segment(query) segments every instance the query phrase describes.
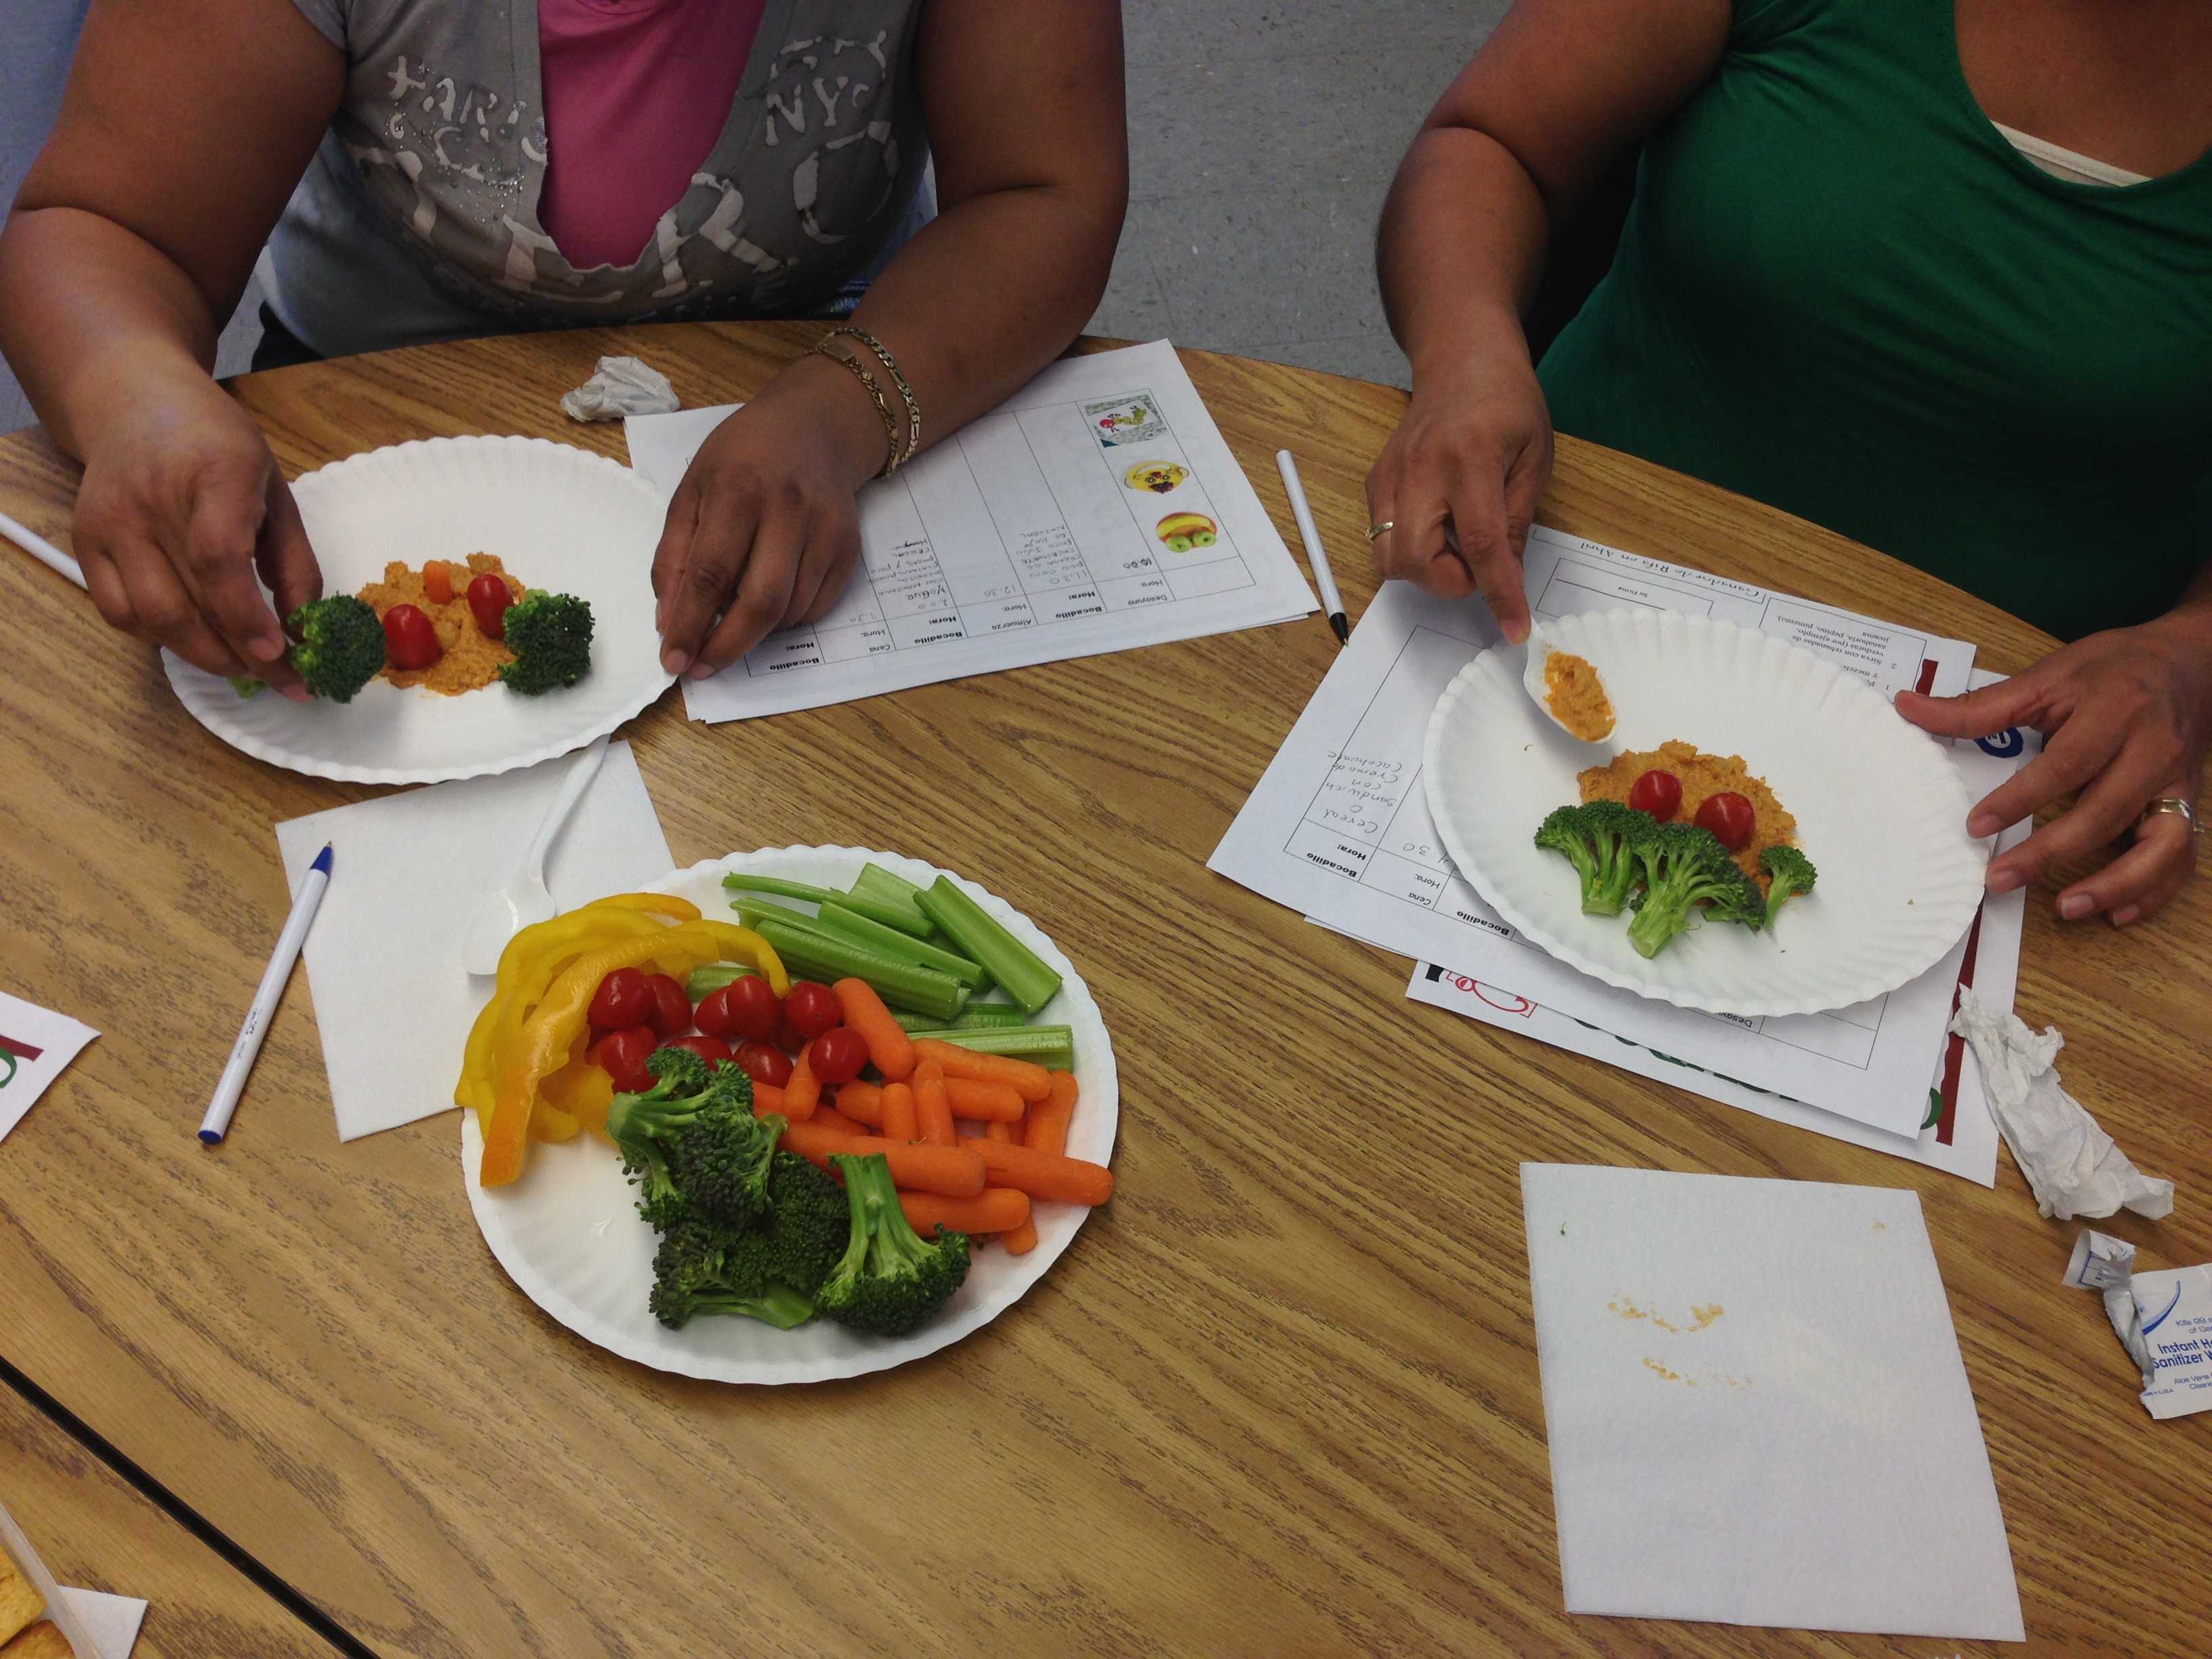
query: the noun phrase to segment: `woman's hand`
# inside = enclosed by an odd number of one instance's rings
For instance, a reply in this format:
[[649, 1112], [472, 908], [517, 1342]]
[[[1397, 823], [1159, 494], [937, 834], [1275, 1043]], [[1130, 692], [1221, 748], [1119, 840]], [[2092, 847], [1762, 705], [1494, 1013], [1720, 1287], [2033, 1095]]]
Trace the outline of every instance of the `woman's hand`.
[[672, 500], [652, 570], [665, 671], [703, 678], [738, 659], [773, 629], [818, 620], [838, 598], [860, 552], [855, 493], [883, 465], [890, 447], [879, 413], [854, 376], [817, 356], [793, 363], [760, 395], [720, 424], [703, 444]]
[[1392, 525], [1371, 541], [1378, 578], [1406, 580], [1441, 598], [1461, 599], [1479, 588], [1510, 642], [1525, 639], [1530, 619], [1522, 565], [1526, 538], [1553, 463], [1553, 432], [1547, 404], [1516, 319], [1505, 319], [1488, 343], [1455, 351], [1437, 362], [1417, 364], [1411, 404], [1366, 481], [1370, 523]]
[[1977, 837], [1994, 834], [2065, 794], [2078, 792], [2074, 806], [1990, 864], [1988, 886], [1999, 893], [2030, 884], [2053, 866], [2086, 854], [2133, 830], [2133, 845], [2101, 870], [2062, 891], [2056, 908], [2065, 920], [2082, 920], [2100, 913], [2122, 927], [2155, 912], [2182, 890], [2196, 864], [2195, 838], [2188, 822], [2171, 812], [2144, 817], [2150, 802], [2166, 797], [2197, 804], [2212, 726], [2212, 607], [2188, 606], [2142, 626], [2093, 635], [2055, 652], [2019, 677], [1959, 697], [1938, 699], [1904, 692], [1896, 702], [1904, 718], [1937, 735], [1977, 738], [2017, 726], [2031, 726], [2046, 737], [2044, 753], [1973, 808], [1966, 827]]
[[[209, 672], [259, 678], [295, 700], [307, 696], [289, 663], [280, 617], [321, 593], [321, 578], [295, 505], [262, 434], [244, 410], [202, 373], [150, 380], [135, 393], [127, 416], [105, 429], [89, 450], [75, 513], [74, 543], [92, 598], [109, 624], [169, 650]], [[274, 610], [257, 577], [276, 595]]]

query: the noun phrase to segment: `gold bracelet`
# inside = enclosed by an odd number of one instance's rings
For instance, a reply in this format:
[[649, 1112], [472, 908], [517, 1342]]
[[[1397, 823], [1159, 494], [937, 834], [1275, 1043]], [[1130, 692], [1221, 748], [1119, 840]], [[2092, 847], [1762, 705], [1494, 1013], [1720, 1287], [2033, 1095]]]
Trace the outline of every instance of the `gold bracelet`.
[[873, 375], [861, 363], [830, 349], [826, 340], [811, 347], [811, 352], [842, 366], [858, 379], [875, 404], [884, 422], [889, 452], [887, 460], [877, 477], [884, 479], [894, 474], [904, 459], [900, 447], [900, 433], [897, 420], [882, 389]]
[[902, 464], [918, 451], [921, 432], [922, 418], [917, 398], [886, 347], [871, 332], [849, 324], [833, 329], [824, 340], [843, 335], [857, 338], [874, 354], [891, 378], [904, 403], [908, 418], [907, 444]]

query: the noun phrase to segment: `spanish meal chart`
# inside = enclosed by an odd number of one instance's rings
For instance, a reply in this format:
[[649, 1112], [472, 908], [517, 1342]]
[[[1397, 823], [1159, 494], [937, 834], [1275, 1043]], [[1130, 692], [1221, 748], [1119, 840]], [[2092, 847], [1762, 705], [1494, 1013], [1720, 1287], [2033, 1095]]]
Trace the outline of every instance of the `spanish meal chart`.
[[[722, 675], [684, 686], [691, 718], [712, 721], [807, 708], [973, 673], [1239, 629], [1305, 615], [1313, 604], [1304, 579], [1173, 354], [1164, 343], [1056, 363], [1012, 399], [860, 495], [863, 560], [833, 610], [817, 623], [776, 631]], [[629, 421], [633, 464], [659, 488], [672, 489], [708, 431], [731, 411], [719, 408]]]
[[[1752, 1019], [1687, 1012], [1589, 979], [1519, 937], [1454, 869], [1437, 836], [1419, 777], [1429, 715], [1449, 682], [1474, 655], [1500, 640], [1485, 607], [1437, 600], [1396, 582], [1380, 592], [1345, 650], [1209, 862], [1212, 868], [1333, 928], [1596, 1021], [1623, 1037], [1680, 1051], [1686, 1021], [1702, 1036], [1700, 1060], [1743, 1082], [1905, 1133], [1912, 1102], [1926, 1100], [1928, 1065], [1949, 1014], [1949, 983], [1925, 996], [1906, 990], [1835, 1012]], [[1540, 618], [1637, 605], [1718, 618], [1782, 636], [1839, 663], [1886, 695], [1911, 685], [1944, 696], [1966, 688], [1973, 647], [1536, 527], [1527, 543], [1528, 588]]]

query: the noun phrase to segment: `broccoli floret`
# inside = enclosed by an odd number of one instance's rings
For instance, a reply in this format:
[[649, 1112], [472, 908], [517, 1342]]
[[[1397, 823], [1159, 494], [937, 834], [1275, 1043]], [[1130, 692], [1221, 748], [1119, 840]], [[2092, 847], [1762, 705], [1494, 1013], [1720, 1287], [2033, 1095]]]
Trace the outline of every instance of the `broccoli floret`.
[[289, 652], [289, 661], [313, 696], [345, 704], [385, 666], [386, 635], [374, 608], [352, 595], [336, 595], [309, 602], [292, 612], [286, 624], [297, 641]]
[[499, 668], [500, 678], [512, 690], [531, 696], [575, 684], [589, 670], [593, 624], [590, 604], [576, 596], [533, 591], [506, 610], [503, 640], [516, 659]]
[[787, 1330], [812, 1317], [814, 1304], [808, 1296], [768, 1276], [758, 1253], [744, 1247], [756, 1235], [733, 1234], [711, 1223], [692, 1218], [673, 1222], [665, 1233], [653, 1259], [654, 1280], [648, 1304], [659, 1322], [676, 1329], [702, 1316], [743, 1316]]
[[1765, 926], [1765, 898], [1711, 832], [1689, 824], [1656, 824], [1636, 843], [1635, 853], [1644, 887], [1627, 933], [1635, 949], [1646, 958], [1656, 957], [1678, 934], [1693, 925], [1702, 905], [1714, 919], [1755, 928]]
[[850, 1227], [848, 1247], [817, 1296], [817, 1308], [832, 1320], [855, 1329], [889, 1337], [908, 1334], [933, 1316], [964, 1281], [969, 1262], [967, 1236], [939, 1228], [935, 1243], [923, 1242], [907, 1220], [884, 1156], [836, 1154], [832, 1159], [845, 1183]]
[[1619, 802], [1602, 800], [1558, 808], [1547, 817], [1534, 837], [1536, 847], [1559, 853], [1573, 863], [1582, 881], [1582, 908], [1585, 914], [1607, 915], [1620, 914], [1639, 872], [1632, 851], [1635, 842], [1650, 830], [1658, 827], [1656, 820]]
[[811, 1295], [817, 1292], [846, 1252], [851, 1237], [851, 1215], [847, 1194], [836, 1181], [804, 1157], [779, 1150], [773, 1157], [769, 1179], [769, 1218], [766, 1227], [753, 1234], [764, 1255], [765, 1272], [775, 1280]]
[[690, 1203], [678, 1178], [679, 1142], [709, 1107], [722, 1109], [738, 1095], [738, 1080], [743, 1080], [743, 1113], [750, 1121], [750, 1079], [737, 1067], [724, 1061], [710, 1071], [706, 1062], [690, 1050], [667, 1045], [655, 1050], [645, 1063], [656, 1081], [648, 1091], [617, 1093], [610, 1105], [605, 1130], [621, 1154], [624, 1169], [638, 1182], [640, 1212], [649, 1224], [662, 1229], [690, 1213]]
[[756, 1117], [752, 1112], [750, 1079], [734, 1066], [720, 1065], [693, 1121], [673, 1137], [670, 1164], [675, 1184], [695, 1215], [733, 1230], [751, 1226], [769, 1217], [771, 1160], [787, 1121], [780, 1116]]
[[1777, 845], [1765, 848], [1760, 859], [1761, 866], [1770, 878], [1770, 885], [1765, 899], [1766, 914], [1770, 920], [1784, 902], [1791, 897], [1814, 890], [1818, 872], [1811, 860], [1794, 846]]

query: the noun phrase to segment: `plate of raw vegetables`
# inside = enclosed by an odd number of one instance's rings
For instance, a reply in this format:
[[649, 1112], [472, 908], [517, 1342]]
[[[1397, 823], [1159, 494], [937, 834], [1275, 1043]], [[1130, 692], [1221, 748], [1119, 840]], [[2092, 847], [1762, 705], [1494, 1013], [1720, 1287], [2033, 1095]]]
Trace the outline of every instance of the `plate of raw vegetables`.
[[820, 1382], [887, 1369], [934, 1352], [999, 1316], [1042, 1278], [1111, 1188], [1119, 1090], [1110, 1040], [1088, 987], [1042, 928], [987, 889], [918, 860], [850, 848], [787, 848], [735, 854], [681, 871], [647, 892], [615, 896], [517, 935], [462, 1062], [462, 1164], [473, 1212], [495, 1259], [537, 1305], [587, 1340], [641, 1364], [702, 1379], [752, 1383]]
[[[1901, 987], [1934, 965], [1965, 934], [1980, 904], [1988, 848], [1966, 834], [1970, 798], [1944, 744], [1906, 723], [1865, 680], [1791, 641], [1724, 621], [1637, 606], [1547, 619], [1552, 645], [1594, 665], [1618, 717], [1606, 740], [1577, 743], [1543, 714], [1523, 690], [1521, 649], [1498, 645], [1472, 659], [1442, 694], [1426, 732], [1422, 781], [1438, 836], [1457, 869], [1507, 923], [1557, 959], [1607, 984], [1686, 1008], [1747, 1017], [1809, 1013], [1851, 1006]], [[1616, 828], [1561, 836], [1560, 813], [1612, 816]], [[1766, 853], [1777, 847], [1802, 878], [1779, 891]], [[1624, 770], [1641, 773], [1620, 799], [1612, 788]], [[1672, 784], [1643, 811], [1645, 784]], [[1660, 851], [1630, 842], [1656, 834]]]
[[[186, 711], [216, 736], [251, 756], [302, 774], [367, 783], [425, 783], [502, 772], [556, 757], [609, 732], [652, 702], [672, 682], [660, 665], [649, 573], [665, 507], [650, 486], [611, 459], [572, 446], [514, 435], [414, 441], [357, 454], [301, 476], [292, 490], [324, 579], [324, 598], [290, 617], [294, 665], [318, 695], [302, 704], [203, 672], [164, 652], [167, 677]], [[560, 618], [530, 633], [488, 619], [473, 583], [499, 568], [534, 613]], [[550, 663], [532, 678], [503, 671]], [[402, 632], [398, 612], [411, 613], [412, 635]]]

